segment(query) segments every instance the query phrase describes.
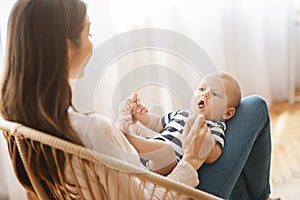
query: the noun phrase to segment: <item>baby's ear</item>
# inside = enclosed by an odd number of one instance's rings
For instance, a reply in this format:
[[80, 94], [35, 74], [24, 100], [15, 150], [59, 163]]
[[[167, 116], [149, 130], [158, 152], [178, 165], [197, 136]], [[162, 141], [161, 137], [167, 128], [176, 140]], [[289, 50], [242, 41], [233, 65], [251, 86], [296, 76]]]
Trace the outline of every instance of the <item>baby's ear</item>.
[[231, 108], [228, 108], [226, 112], [223, 116], [224, 119], [227, 120], [229, 119], [235, 114], [236, 110], [234, 107], [229, 107]]

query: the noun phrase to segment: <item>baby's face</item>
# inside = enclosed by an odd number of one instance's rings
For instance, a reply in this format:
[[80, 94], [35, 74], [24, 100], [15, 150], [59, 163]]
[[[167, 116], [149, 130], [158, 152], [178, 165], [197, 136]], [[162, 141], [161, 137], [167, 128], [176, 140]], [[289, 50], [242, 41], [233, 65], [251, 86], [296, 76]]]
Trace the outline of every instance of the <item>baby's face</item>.
[[194, 93], [193, 99], [192, 102], [192, 111], [196, 114], [203, 114], [205, 117], [205, 119], [222, 120], [223, 118], [223, 114], [225, 113], [226, 101], [226, 95], [224, 87], [225, 86], [220, 76], [209, 76], [211, 77], [206, 77], [205, 80], [201, 81]]

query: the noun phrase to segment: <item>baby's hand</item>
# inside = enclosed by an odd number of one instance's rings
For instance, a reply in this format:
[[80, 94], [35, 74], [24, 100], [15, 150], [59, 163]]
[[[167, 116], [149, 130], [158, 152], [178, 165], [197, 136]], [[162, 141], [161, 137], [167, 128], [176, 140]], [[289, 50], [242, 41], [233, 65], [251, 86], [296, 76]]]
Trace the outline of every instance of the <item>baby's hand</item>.
[[129, 128], [130, 125], [135, 124], [135, 122], [133, 119], [133, 115], [132, 117], [134, 107], [132, 101], [134, 101], [134, 98], [137, 98], [133, 96], [127, 98], [120, 103], [119, 110], [119, 114], [118, 118], [117, 123], [116, 123], [119, 129], [124, 133], [128, 134], [130, 133]]
[[147, 112], [148, 112], [148, 108], [142, 103], [138, 95], [138, 93], [134, 93], [131, 97], [129, 97], [127, 102], [128, 108], [131, 112], [132, 111], [133, 116], [135, 114], [143, 114]]
[[134, 93], [134, 94], [126, 99], [120, 104], [120, 108], [121, 108], [119, 112], [119, 116], [129, 115], [131, 116], [132, 124], [134, 124], [138, 121], [139, 121], [144, 125], [149, 125], [151, 121], [151, 116], [150, 118], [149, 110], [146, 105], [143, 104], [140, 99], [138, 95], [138, 93]]
[[148, 107], [142, 103], [137, 93], [134, 93], [132, 100], [132, 104], [129, 106], [131, 110], [132, 108], [133, 114], [132, 112], [133, 117], [133, 121], [139, 121], [144, 125], [146, 126], [150, 124], [151, 120]]

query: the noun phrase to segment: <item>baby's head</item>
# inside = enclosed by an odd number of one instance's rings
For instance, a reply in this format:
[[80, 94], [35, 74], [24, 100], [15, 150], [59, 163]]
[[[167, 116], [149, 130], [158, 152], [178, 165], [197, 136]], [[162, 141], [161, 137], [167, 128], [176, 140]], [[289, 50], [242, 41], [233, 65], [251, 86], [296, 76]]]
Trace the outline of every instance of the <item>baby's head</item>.
[[239, 106], [241, 98], [241, 90], [239, 85], [237, 81], [233, 77], [225, 73], [221, 72], [219, 73], [214, 73], [206, 75], [198, 86], [194, 93], [192, 104], [193, 112], [204, 115], [206, 119], [217, 120], [227, 120], [231, 118], [235, 113], [237, 107]]

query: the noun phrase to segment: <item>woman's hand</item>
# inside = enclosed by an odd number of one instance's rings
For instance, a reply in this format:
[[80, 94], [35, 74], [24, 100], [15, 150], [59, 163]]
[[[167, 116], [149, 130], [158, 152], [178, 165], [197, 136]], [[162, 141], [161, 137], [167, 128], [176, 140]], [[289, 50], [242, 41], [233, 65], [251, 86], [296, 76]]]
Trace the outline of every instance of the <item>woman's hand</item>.
[[151, 116], [150, 116], [148, 107], [142, 103], [139, 97], [138, 93], [134, 93], [124, 101], [123, 104], [121, 111], [121, 112], [129, 114], [131, 114], [132, 118], [132, 120], [135, 124], [138, 121], [142, 123], [145, 126], [149, 125], [151, 122]]
[[119, 110], [119, 114], [117, 122], [117, 125], [122, 132], [126, 134], [131, 134], [135, 135], [138, 131], [135, 130], [139, 130], [135, 127], [137, 120], [141, 121], [144, 125], [144, 123], [150, 123], [151, 119], [147, 119], [151, 117], [149, 117], [148, 108], [143, 104], [141, 102], [137, 93], [134, 93], [134, 94], [124, 100], [120, 103]]
[[207, 138], [210, 138], [208, 128], [205, 122], [205, 119], [203, 115], [199, 115], [195, 117], [189, 117], [185, 125], [181, 139], [182, 139], [182, 143], [184, 152], [183, 158], [182, 159], [190, 163], [196, 170], [200, 168], [205, 161], [209, 154], [210, 148], [206, 155], [201, 154], [201, 149], [205, 141], [206, 142], [207, 142]]
[[122, 113], [120, 115], [119, 113], [118, 119], [116, 123], [117, 127], [124, 133], [127, 134], [131, 134], [130, 127], [130, 126], [135, 124], [132, 119], [132, 116], [130, 114]]
[[117, 123], [116, 123], [118, 127], [122, 132], [126, 134], [130, 134], [129, 126], [130, 126], [136, 123], [137, 122], [133, 120], [133, 112], [132, 99], [135, 97], [133, 96], [127, 98], [120, 103], [119, 109], [119, 113]]

